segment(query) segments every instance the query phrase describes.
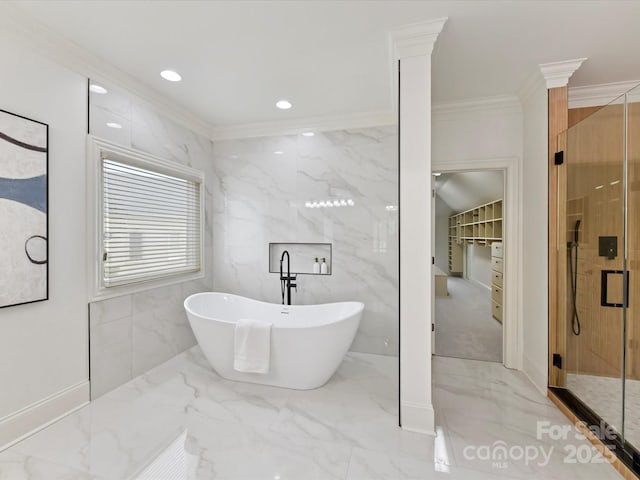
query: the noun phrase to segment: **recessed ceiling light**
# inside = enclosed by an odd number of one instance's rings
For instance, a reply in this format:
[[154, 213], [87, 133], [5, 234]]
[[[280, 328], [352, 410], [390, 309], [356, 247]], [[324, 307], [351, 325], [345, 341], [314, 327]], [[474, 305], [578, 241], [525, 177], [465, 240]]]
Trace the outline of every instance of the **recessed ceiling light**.
[[113, 122], [109, 122], [105, 125], [111, 128], [117, 129], [121, 129], [122, 127], [122, 125], [118, 123]]
[[434, 174], [432, 175], [437, 177], [441, 175], [441, 173], [432, 173]]
[[97, 84], [91, 84], [89, 88], [90, 91], [94, 93], [101, 94], [105, 94], [108, 92], [107, 89]]
[[276, 104], [277, 108], [285, 110], [292, 108], [292, 104], [288, 101], [283, 99], [284, 100], [279, 100]]
[[315, 135], [314, 132], [303, 132], [302, 135], [306, 137], [313, 137]]
[[165, 70], [160, 73], [160, 74], [164, 79], [173, 82], [178, 82], [182, 80], [182, 78], [180, 74], [172, 70]]
[[605, 186], [604, 185], [600, 185], [595, 187], [596, 190], [601, 189]]
[[285, 152], [278, 150], [273, 152], [273, 153], [277, 155], [281, 155]]

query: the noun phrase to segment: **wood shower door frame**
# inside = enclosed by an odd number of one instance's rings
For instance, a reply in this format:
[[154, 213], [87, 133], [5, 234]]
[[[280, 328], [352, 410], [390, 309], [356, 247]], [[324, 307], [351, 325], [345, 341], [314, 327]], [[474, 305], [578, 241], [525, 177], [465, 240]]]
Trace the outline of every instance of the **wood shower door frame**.
[[558, 139], [561, 133], [568, 129], [568, 90], [567, 86], [548, 89], [548, 216], [549, 220], [548, 229], [548, 300], [548, 313], [549, 317], [548, 384], [555, 387], [565, 380], [564, 370], [553, 366], [553, 353], [559, 354], [564, 360], [566, 356], [566, 317], [559, 313], [557, 306], [558, 300], [564, 292], [559, 292], [560, 285], [558, 281], [558, 267], [561, 253], [559, 246], [566, 245], [559, 236], [563, 233], [558, 228], [558, 222], [561, 209], [562, 195], [558, 194], [562, 187], [561, 184], [566, 186], [566, 165], [555, 165], [555, 155], [558, 150]]

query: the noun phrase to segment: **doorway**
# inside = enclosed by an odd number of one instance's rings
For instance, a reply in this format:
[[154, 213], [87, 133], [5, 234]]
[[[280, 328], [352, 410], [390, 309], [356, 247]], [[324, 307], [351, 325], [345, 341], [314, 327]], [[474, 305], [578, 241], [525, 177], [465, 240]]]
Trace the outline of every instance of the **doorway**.
[[507, 237], [504, 233], [505, 191], [505, 175], [502, 169], [485, 169], [473, 171], [440, 171], [434, 173], [434, 215], [433, 264], [435, 302], [434, 315], [434, 355], [502, 363], [504, 338], [504, 299], [505, 291], [504, 272], [505, 268], [504, 253]]

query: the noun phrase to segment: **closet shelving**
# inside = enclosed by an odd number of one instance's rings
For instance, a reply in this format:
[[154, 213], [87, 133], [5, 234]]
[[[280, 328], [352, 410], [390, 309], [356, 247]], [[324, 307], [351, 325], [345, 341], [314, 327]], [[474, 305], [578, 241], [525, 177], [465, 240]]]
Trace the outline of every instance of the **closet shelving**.
[[463, 271], [463, 252], [462, 243], [457, 243], [457, 236], [458, 226], [455, 222], [455, 217], [450, 217], [449, 222], [448, 252], [448, 266], [450, 274], [455, 275], [461, 275]]
[[464, 243], [482, 245], [488, 245], [498, 241], [502, 241], [503, 223], [503, 200], [499, 199], [494, 201], [457, 214], [449, 217], [449, 270], [451, 274], [461, 274], [463, 270], [463, 251], [462, 247]]
[[454, 215], [449, 218], [449, 236], [458, 244], [466, 243], [487, 244], [502, 240], [503, 222], [503, 206], [502, 199], [494, 201]]

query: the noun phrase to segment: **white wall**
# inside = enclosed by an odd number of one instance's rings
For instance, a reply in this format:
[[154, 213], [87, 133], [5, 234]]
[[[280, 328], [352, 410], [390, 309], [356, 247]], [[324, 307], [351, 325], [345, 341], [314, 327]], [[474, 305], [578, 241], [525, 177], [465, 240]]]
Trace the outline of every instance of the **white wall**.
[[449, 273], [448, 268], [448, 248], [449, 226], [449, 216], [453, 215], [453, 210], [448, 206], [449, 205], [436, 194], [435, 202], [436, 202], [435, 210], [436, 214], [435, 227], [435, 264], [446, 273]]
[[85, 136], [87, 128], [87, 108], [86, 79], [39, 56], [0, 30], [0, 63], [2, 67], [0, 78], [0, 108], [49, 124], [49, 301], [0, 309], [0, 446], [21, 433], [36, 426], [16, 421], [16, 417], [6, 418], [17, 411], [65, 390], [67, 402], [57, 403], [57, 407], [47, 413], [48, 417], [59, 415], [69, 408], [88, 399], [88, 351], [85, 253]]
[[515, 100], [496, 107], [488, 104], [486, 108], [449, 111], [446, 107], [435, 108], [433, 118], [433, 137], [432, 154], [433, 162], [437, 164], [475, 159], [492, 159], [506, 157], [522, 157], [522, 113]]
[[491, 288], [491, 248], [488, 246], [465, 244], [466, 266], [465, 274], [467, 279], [478, 283], [488, 288]]
[[523, 268], [524, 273], [523, 298], [524, 327], [523, 364], [524, 371], [542, 393], [546, 390], [547, 383], [548, 345], [548, 212], [548, 170], [547, 166], [548, 124], [547, 89], [541, 76], [539, 81], [530, 90], [523, 102], [524, 157], [523, 168], [523, 208], [525, 220], [523, 224], [524, 245]]

